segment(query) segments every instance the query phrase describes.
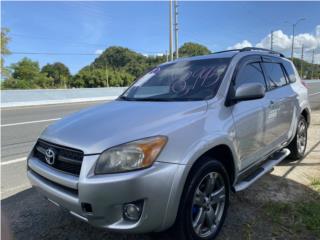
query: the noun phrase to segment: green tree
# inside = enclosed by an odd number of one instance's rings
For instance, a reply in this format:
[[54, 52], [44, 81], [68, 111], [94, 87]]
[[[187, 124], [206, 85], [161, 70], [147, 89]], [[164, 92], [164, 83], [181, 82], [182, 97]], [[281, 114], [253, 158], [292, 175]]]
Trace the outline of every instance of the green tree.
[[11, 53], [10, 52], [7, 46], [10, 40], [9, 36], [8, 38], [9, 29], [7, 28], [1, 28], [1, 78], [8, 78], [10, 74], [10, 72], [8, 68], [4, 67], [4, 56], [5, 56]]
[[26, 80], [31, 81], [39, 74], [40, 70], [38, 62], [32, 60], [27, 58], [23, 58], [20, 62], [17, 63], [12, 65], [11, 67], [13, 70], [12, 77], [18, 80]]
[[[312, 78], [312, 72], [313, 74], [313, 78], [315, 79], [319, 79], [320, 77], [320, 66], [319, 64], [315, 64], [309, 63], [303, 60], [296, 58], [295, 59], [294, 57], [293, 62], [301, 78], [310, 79]], [[302, 77], [301, 74], [301, 66], [302, 68]]]
[[123, 68], [128, 64], [131, 62], [135, 61], [140, 64], [145, 62], [146, 57], [133, 51], [126, 48], [115, 46], [114, 47], [110, 47], [103, 52], [99, 57], [95, 59], [92, 65], [93, 67], [98, 68], [112, 68], [113, 70]]
[[128, 73], [122, 70], [119, 70], [115, 71], [112, 69], [107, 69], [107, 71], [104, 69], [95, 68], [88, 66], [79, 71], [72, 79], [70, 82], [70, 86], [73, 87], [79, 88], [80, 87], [86, 87], [90, 88], [97, 87], [108, 87], [106, 86], [118, 87], [127, 86], [132, 83], [135, 78], [135, 77]]
[[189, 42], [185, 43], [179, 48], [179, 55], [182, 57], [196, 56], [201, 55], [206, 55], [211, 53], [211, 52], [207, 47], [200, 44]]
[[40, 70], [38, 62], [34, 61], [31, 60], [27, 58], [23, 58], [22, 60], [15, 64], [10, 65], [11, 66], [12, 71], [13, 69], [12, 76], [7, 79], [3, 81], [3, 82], [2, 88], [17, 89], [40, 88], [48, 88], [52, 83], [52, 79], [41, 73], [40, 74]]
[[67, 66], [66, 67], [63, 63], [57, 62], [56, 63], [50, 64], [48, 64], [42, 67], [41, 72], [42, 73], [46, 76], [52, 79], [53, 79], [53, 86], [51, 87], [62, 87], [66, 88], [70, 79], [71, 75], [69, 70]]

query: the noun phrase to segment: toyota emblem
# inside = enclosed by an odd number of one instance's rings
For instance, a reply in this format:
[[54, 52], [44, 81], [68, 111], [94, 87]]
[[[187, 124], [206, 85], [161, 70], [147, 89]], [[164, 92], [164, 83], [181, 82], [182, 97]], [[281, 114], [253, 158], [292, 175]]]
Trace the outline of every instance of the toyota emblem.
[[50, 148], [48, 148], [45, 153], [45, 158], [46, 162], [50, 165], [53, 165], [55, 162], [55, 152]]

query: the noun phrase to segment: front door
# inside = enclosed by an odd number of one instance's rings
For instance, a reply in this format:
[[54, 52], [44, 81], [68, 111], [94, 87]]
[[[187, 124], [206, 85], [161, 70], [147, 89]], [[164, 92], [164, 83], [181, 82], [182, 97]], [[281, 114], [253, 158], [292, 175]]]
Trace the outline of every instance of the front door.
[[[259, 159], [266, 153], [266, 148], [264, 140], [265, 126], [265, 110], [264, 106], [265, 98], [260, 99], [243, 101], [238, 102], [231, 107], [236, 129], [236, 133], [238, 153], [240, 157], [241, 165], [241, 169], [244, 169]], [[233, 82], [234, 89], [244, 83], [249, 83], [256, 82], [266, 85], [260, 62], [260, 58], [256, 57], [241, 64], [238, 72]]]

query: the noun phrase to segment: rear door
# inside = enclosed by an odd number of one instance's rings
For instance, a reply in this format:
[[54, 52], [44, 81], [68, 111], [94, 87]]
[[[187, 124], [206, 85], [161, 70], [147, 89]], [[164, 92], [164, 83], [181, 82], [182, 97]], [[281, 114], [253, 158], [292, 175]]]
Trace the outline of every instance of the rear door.
[[292, 89], [289, 83], [289, 80], [286, 73], [281, 61], [276, 58], [264, 57], [262, 65], [265, 75], [267, 82], [267, 86], [268, 90], [265, 97], [266, 99], [266, 103], [265, 107], [266, 113], [266, 128], [265, 139], [264, 141], [269, 151], [271, 151], [288, 140], [289, 136], [289, 131], [293, 120], [294, 110], [294, 101], [293, 101], [296, 97], [296, 93]]

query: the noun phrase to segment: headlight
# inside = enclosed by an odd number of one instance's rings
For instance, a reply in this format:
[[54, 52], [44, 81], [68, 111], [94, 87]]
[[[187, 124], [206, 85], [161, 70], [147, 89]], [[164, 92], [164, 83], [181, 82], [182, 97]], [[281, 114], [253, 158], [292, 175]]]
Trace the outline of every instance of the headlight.
[[121, 172], [129, 171], [144, 168], [151, 166], [165, 145], [167, 141], [167, 137], [161, 136], [156, 136], [128, 143], [111, 148], [103, 152], [99, 158], [96, 165], [95, 170], [95, 174], [101, 174]]

